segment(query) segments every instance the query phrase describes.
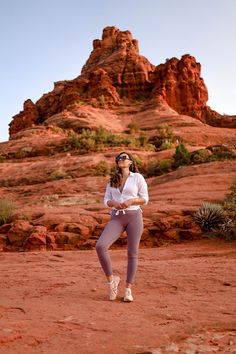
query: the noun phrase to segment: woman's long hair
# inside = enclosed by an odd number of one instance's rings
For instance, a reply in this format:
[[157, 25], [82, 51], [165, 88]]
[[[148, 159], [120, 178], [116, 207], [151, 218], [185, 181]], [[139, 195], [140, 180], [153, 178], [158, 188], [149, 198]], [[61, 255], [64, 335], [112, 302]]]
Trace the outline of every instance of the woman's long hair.
[[115, 161], [116, 161], [116, 165], [115, 168], [112, 173], [110, 179], [110, 186], [115, 188], [119, 188], [121, 186], [122, 182], [122, 169], [118, 167], [118, 159], [120, 155], [124, 154], [128, 155], [132, 163], [129, 167], [129, 170], [132, 172], [139, 172], [136, 164], [135, 160], [131, 154], [126, 152], [122, 152], [117, 155]]

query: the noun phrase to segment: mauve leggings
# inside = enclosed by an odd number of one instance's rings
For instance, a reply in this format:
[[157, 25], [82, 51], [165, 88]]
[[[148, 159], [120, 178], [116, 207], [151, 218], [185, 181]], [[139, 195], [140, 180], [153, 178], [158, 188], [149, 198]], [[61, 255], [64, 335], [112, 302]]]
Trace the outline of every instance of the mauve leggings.
[[133, 283], [137, 269], [138, 261], [138, 255], [139, 245], [141, 237], [143, 230], [143, 222], [142, 213], [141, 209], [135, 210], [125, 211], [125, 215], [123, 211], [119, 211], [119, 215], [115, 215], [116, 211], [112, 211], [110, 220], [104, 229], [101, 235], [96, 244], [96, 249], [100, 263], [106, 276], [110, 276], [113, 274], [112, 270], [112, 266], [110, 256], [108, 252], [109, 247], [117, 240], [122, 232], [125, 231], [127, 232], [128, 256], [127, 275], [126, 282]]

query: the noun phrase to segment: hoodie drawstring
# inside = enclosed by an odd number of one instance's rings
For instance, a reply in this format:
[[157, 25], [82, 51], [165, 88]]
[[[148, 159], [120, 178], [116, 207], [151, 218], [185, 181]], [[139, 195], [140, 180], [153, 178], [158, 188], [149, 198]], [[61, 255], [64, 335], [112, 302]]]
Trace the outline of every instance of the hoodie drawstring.
[[118, 213], [122, 211], [124, 215], [125, 214], [125, 210], [124, 209], [122, 210], [117, 210], [115, 214], [117, 216], [120, 214]]

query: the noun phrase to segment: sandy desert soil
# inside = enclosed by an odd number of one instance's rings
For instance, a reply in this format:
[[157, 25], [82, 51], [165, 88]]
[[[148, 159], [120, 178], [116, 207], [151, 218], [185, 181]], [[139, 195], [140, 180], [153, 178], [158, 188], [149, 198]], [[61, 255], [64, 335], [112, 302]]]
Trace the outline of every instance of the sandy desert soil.
[[203, 240], [156, 248], [140, 250], [139, 269], [133, 291], [135, 299], [134, 303], [124, 303], [122, 299], [126, 266], [126, 250], [111, 250], [114, 272], [122, 277], [118, 299], [112, 302], [107, 299], [107, 286], [94, 250], [84, 251], [9, 253], [0, 253], [0, 262], [1, 285], [0, 294], [0, 354], [21, 354], [48, 353], [52, 354], [103, 353], [144, 353], [162, 354], [169, 353], [236, 353], [236, 243], [205, 239]]

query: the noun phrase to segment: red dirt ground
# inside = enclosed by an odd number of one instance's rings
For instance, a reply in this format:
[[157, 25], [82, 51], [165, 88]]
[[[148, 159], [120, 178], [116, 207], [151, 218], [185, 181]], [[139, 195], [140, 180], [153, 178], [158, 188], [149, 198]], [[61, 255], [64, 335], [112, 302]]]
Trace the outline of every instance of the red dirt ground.
[[45, 353], [49, 354], [126, 353], [151, 353], [155, 354], [178, 353], [194, 354], [199, 353], [236, 353], [236, 242], [228, 243], [216, 240], [202, 240], [163, 247], [140, 250], [139, 267], [133, 293], [136, 300], [132, 303], [123, 303], [122, 298], [126, 267], [126, 250], [112, 250], [111, 254], [113, 262], [114, 272], [123, 277], [117, 301], [111, 302], [107, 299], [107, 285], [94, 251], [37, 252], [25, 253], [0, 253], [1, 286], [0, 293], [0, 354], [24, 354]]

